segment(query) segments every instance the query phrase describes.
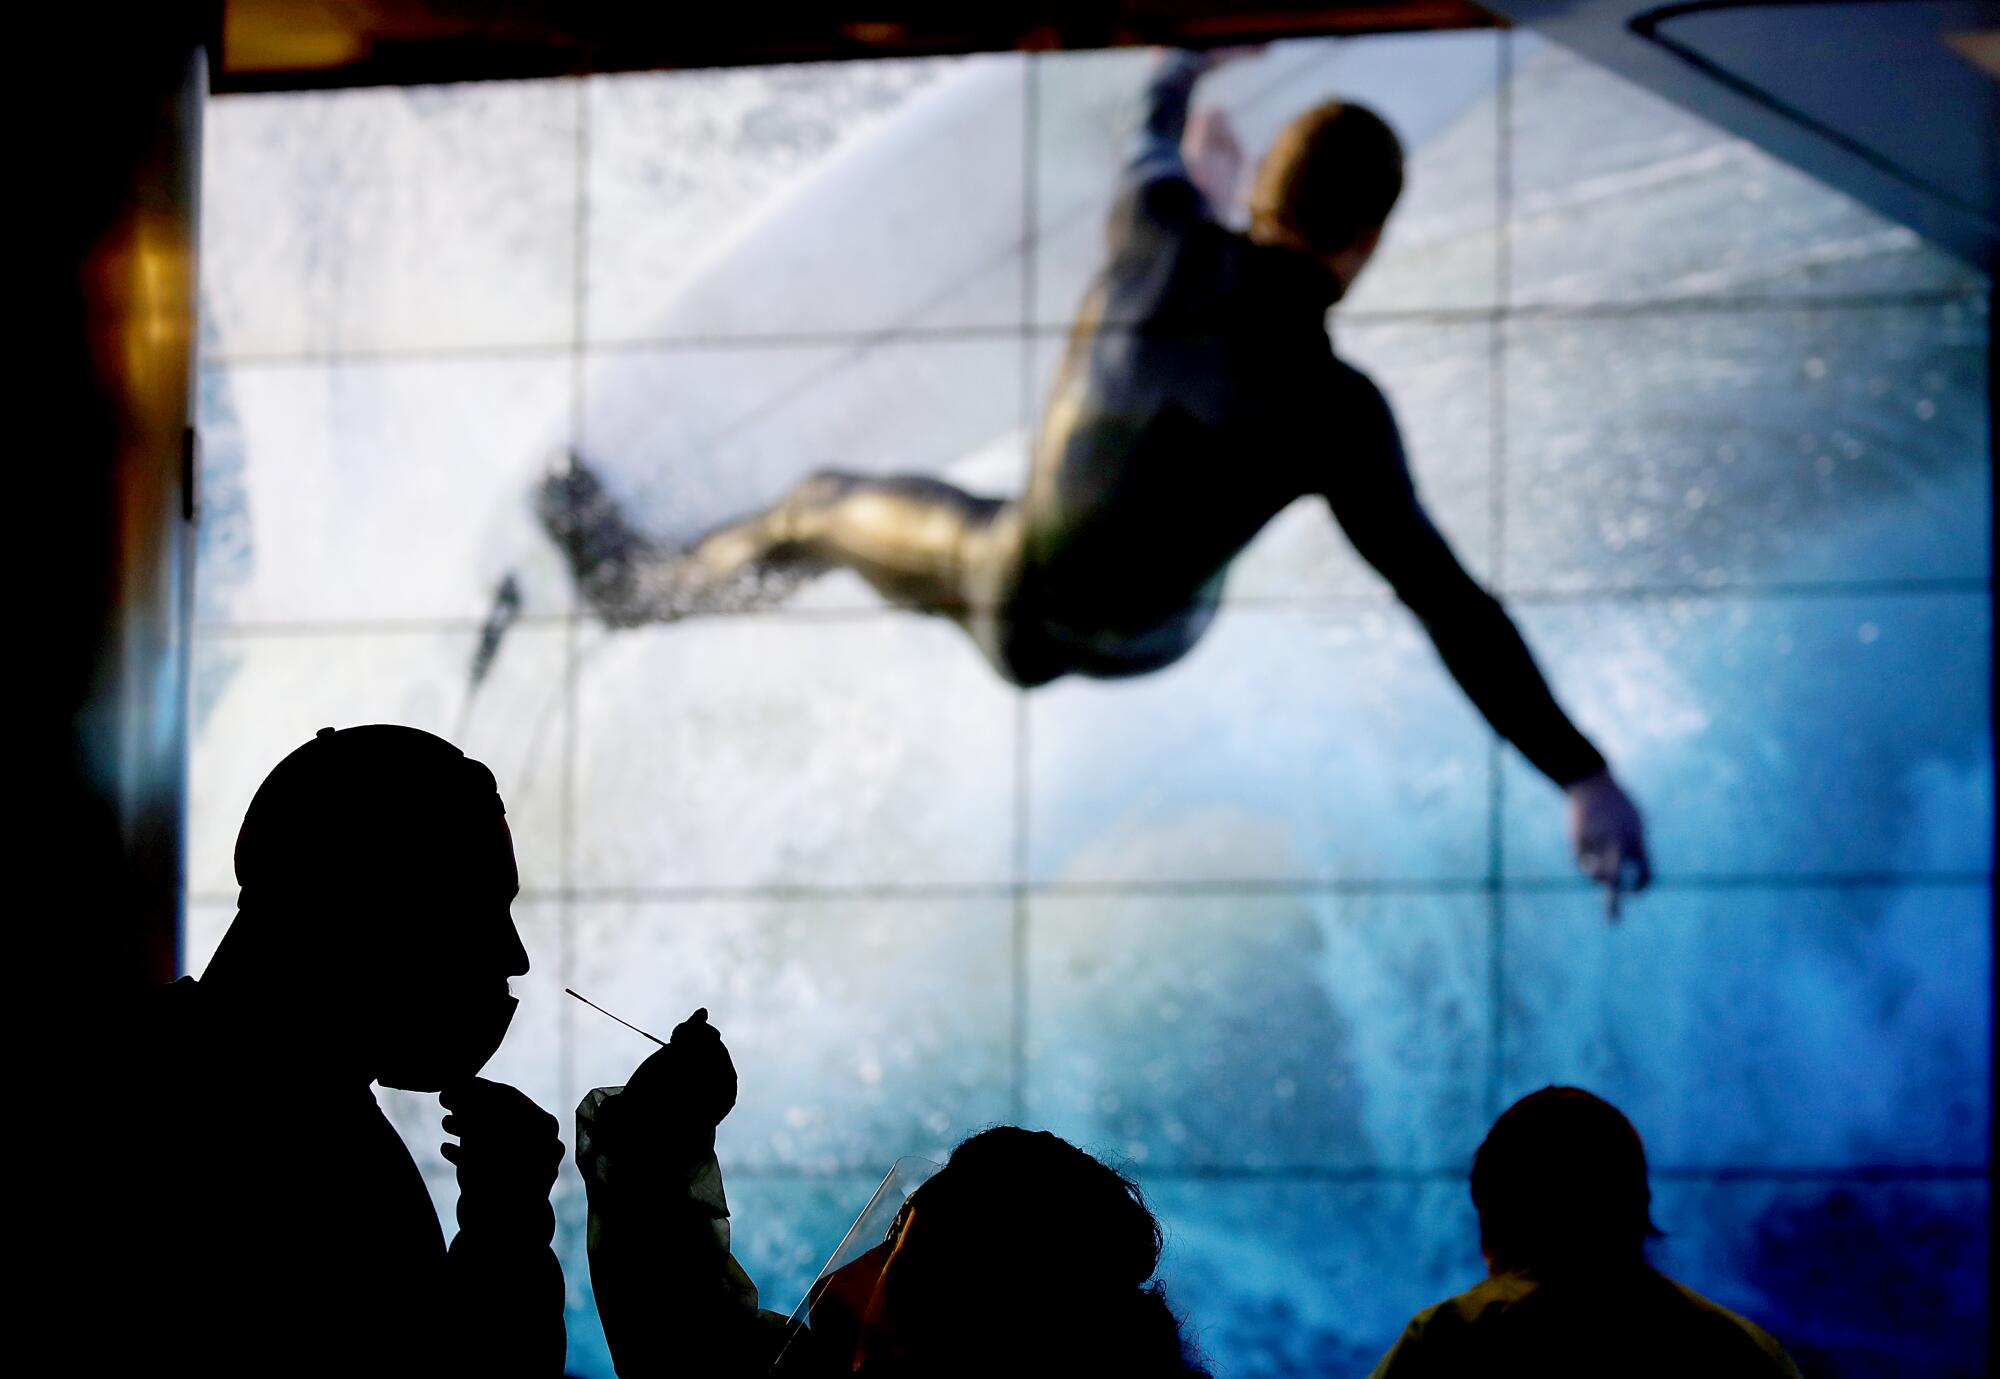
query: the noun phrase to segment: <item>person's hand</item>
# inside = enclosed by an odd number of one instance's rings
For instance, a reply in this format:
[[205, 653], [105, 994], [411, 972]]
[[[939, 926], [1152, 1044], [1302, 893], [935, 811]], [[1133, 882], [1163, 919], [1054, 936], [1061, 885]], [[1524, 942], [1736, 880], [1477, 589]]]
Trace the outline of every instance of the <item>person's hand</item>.
[[1566, 787], [1568, 836], [1580, 870], [1607, 888], [1607, 917], [1614, 921], [1619, 918], [1622, 892], [1643, 890], [1651, 880], [1650, 861], [1646, 850], [1643, 822], [1637, 808], [1606, 769]]
[[549, 1195], [564, 1156], [557, 1121], [524, 1094], [508, 1085], [476, 1077], [443, 1092], [439, 1099], [447, 1111], [441, 1127], [459, 1142], [441, 1144], [442, 1156], [456, 1167], [460, 1190], [459, 1221], [464, 1228], [500, 1220], [540, 1221], [549, 1211]]
[[669, 1042], [644, 1061], [632, 1076], [616, 1101], [624, 1104], [618, 1117], [629, 1122], [636, 1119], [661, 1125], [713, 1130], [734, 1106], [737, 1094], [737, 1076], [727, 1049], [703, 1008], [673, 1029]]
[[1226, 215], [1234, 203], [1243, 168], [1243, 150], [1227, 114], [1220, 109], [1209, 107], [1197, 110], [1190, 119], [1182, 144], [1182, 154], [1191, 180], [1218, 216]]

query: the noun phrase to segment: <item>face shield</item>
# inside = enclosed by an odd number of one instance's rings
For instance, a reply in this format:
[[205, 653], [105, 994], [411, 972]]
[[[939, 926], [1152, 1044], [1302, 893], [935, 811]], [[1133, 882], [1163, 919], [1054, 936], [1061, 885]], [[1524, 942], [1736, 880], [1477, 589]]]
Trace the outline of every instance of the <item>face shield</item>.
[[803, 1360], [806, 1355], [835, 1357], [844, 1373], [859, 1361], [865, 1335], [881, 1325], [882, 1279], [896, 1246], [912, 1195], [942, 1170], [942, 1164], [908, 1155], [896, 1161], [792, 1313], [779, 1354], [770, 1372], [780, 1374], [812, 1367]]

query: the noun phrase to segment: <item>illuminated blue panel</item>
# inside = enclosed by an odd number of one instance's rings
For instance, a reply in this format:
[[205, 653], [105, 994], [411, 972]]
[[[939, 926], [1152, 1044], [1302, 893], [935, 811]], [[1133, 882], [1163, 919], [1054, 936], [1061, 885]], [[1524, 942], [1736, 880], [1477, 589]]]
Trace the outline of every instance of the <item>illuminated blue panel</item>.
[[483, 618], [503, 577], [513, 574], [522, 592], [524, 614], [567, 612], [570, 584], [552, 548], [540, 539], [525, 493], [541, 472], [567, 410], [571, 368], [566, 355], [550, 352], [496, 357], [437, 357], [391, 362], [237, 364], [207, 375], [228, 385], [229, 425], [221, 437], [235, 463], [218, 498], [239, 495], [257, 544], [240, 578], [204, 604], [204, 620], [238, 624], [356, 622]]
[[[883, 1173], [903, 1155], [938, 1156], [963, 1137], [1009, 1115], [1009, 1003], [1004, 981], [1011, 941], [1011, 905], [1003, 898], [964, 899], [779, 899], [573, 903], [571, 982], [583, 995], [662, 1038], [700, 1006], [727, 1041], [739, 1075], [739, 1103], [718, 1133], [718, 1152], [726, 1170], [741, 1166]], [[573, 1056], [571, 1104], [592, 1086], [621, 1084], [654, 1046], [581, 1005], [566, 1001]]]
[[[1655, 868], [1673, 876], [1961, 875], [1992, 867], [1992, 744], [1989, 721], [1991, 622], [1988, 596], [1968, 593], [1827, 597], [1717, 597], [1531, 608], [1521, 619], [1561, 696], [1651, 814]], [[1558, 877], [1570, 871], [1558, 834], [1550, 828], [1551, 789], [1511, 753], [1506, 763], [1505, 861], [1509, 877]]]
[[189, 781], [190, 837], [187, 866], [192, 894], [234, 899], [233, 849], [237, 829], [256, 789], [273, 765], [323, 727], [385, 722], [405, 724], [443, 735], [493, 770], [505, 805], [524, 888], [546, 888], [558, 885], [563, 845], [564, 633], [559, 624], [517, 628], [492, 673], [476, 695], [468, 695], [467, 674], [478, 640], [475, 627], [390, 630], [334, 624], [263, 631], [213, 632], [195, 639], [194, 697], [205, 709]]
[[717, 618], [594, 638], [578, 659], [576, 769], [590, 787], [575, 799], [572, 875], [588, 886], [805, 885], [814, 887], [1005, 881], [1013, 849], [1014, 700], [964, 637], [947, 623], [873, 612], [859, 619]]
[[1987, 571], [1991, 477], [1987, 455], [1986, 315], [1982, 302], [1936, 306], [1700, 312], [1606, 319], [1526, 319], [1510, 324], [1506, 585], [1523, 591], [1733, 587], [1928, 579], [1983, 580]]
[[1651, 1250], [1654, 1261], [1676, 1278], [1780, 1335], [1805, 1374], [1986, 1374], [1989, 1327], [1988, 1184], [1971, 1176], [1946, 1181], [1882, 1183], [1837, 1180], [1776, 1183], [1689, 1180], [1655, 1183], [1653, 1215], [1667, 1235]]
[[1572, 892], [1515, 892], [1508, 899], [1503, 961], [1509, 1001], [1504, 1038], [1507, 1097], [1552, 1083], [1582, 1085], [1607, 1096], [1634, 1118], [1656, 1163], [1677, 1169], [1870, 1165], [1977, 1167], [1986, 1163], [1992, 942], [1989, 887], [1912, 884], [1671, 889], [1634, 901], [1618, 925], [1607, 925], [1599, 896]]
[[1477, 878], [1487, 871], [1489, 739], [1407, 612], [1387, 609], [1226, 609], [1203, 643], [1179, 665], [1143, 679], [1110, 683], [1065, 681], [1033, 696], [1029, 711], [1030, 864], [1035, 878], [1062, 882]]
[[1161, 1181], [1146, 1184], [1149, 1200], [1169, 1225], [1164, 1275], [1170, 1303], [1185, 1311], [1198, 1342], [1218, 1372], [1272, 1379], [1369, 1372], [1415, 1312], [1476, 1284], [1485, 1274], [1474, 1216], [1463, 1181]]
[[699, 339], [1018, 327], [1022, 322], [1025, 61], [1000, 53], [949, 62], [817, 65], [696, 76], [684, 85], [643, 76], [593, 81], [591, 119], [610, 136], [590, 167], [591, 245], [607, 271], [591, 273], [592, 339]]
[[201, 282], [207, 341], [230, 357], [567, 344], [572, 334], [576, 264], [578, 87], [560, 82], [468, 82], [453, 86], [231, 97], [209, 103], [202, 134]]
[[1484, 1131], [1491, 1025], [1488, 899], [1473, 893], [1346, 896], [1307, 893], [1038, 897], [1030, 905], [1028, 1112], [1031, 1121], [1145, 1168], [1377, 1168], [1401, 1171], [1458, 1167]]

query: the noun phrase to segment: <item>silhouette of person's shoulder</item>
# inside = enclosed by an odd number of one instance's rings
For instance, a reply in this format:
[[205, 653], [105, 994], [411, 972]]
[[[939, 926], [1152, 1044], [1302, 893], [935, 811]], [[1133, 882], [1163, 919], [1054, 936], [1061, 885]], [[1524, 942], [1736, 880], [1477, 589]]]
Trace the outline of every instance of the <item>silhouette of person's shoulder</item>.
[[[108, 1289], [121, 1308], [173, 1333], [185, 1352], [202, 1354], [214, 1374], [260, 1371], [414, 1373], [434, 1367], [436, 1319], [418, 1311], [414, 1301], [438, 1295], [446, 1246], [420, 1172], [367, 1087], [321, 1077], [296, 1066], [284, 1030], [261, 1029], [219, 991], [184, 978], [135, 995], [118, 1018], [128, 1047], [105, 1078], [125, 1133], [105, 1152], [104, 1228], [121, 1243]], [[310, 1335], [324, 1355], [302, 1353], [299, 1338]]]
[[117, 1090], [142, 1105], [150, 1103], [189, 1108], [218, 1095], [221, 1087], [257, 1057], [258, 1041], [243, 1039], [241, 1031], [232, 1030], [217, 1008], [219, 1003], [191, 976], [145, 989], [117, 1013], [116, 1028], [120, 1055], [115, 1061]]
[[1780, 1344], [1756, 1325], [1649, 1268], [1604, 1278], [1550, 1284], [1523, 1273], [1504, 1272], [1418, 1314], [1376, 1372], [1378, 1379], [1512, 1372], [1552, 1375], [1702, 1375], [1723, 1379], [1795, 1379], [1798, 1372]]
[[1377, 1379], [1469, 1371], [1480, 1365], [1493, 1340], [1492, 1335], [1499, 1321], [1536, 1291], [1535, 1281], [1521, 1274], [1505, 1273], [1487, 1278], [1470, 1290], [1420, 1311], [1408, 1324], [1402, 1336], [1375, 1371]]
[[135, 1005], [131, 1016], [142, 1030], [155, 1038], [172, 1043], [184, 1042], [196, 1037], [202, 1026], [201, 1018], [208, 1002], [195, 977], [184, 976], [171, 983], [149, 988]]
[[[414, 1164], [368, 1088], [317, 1077], [294, 1065], [284, 1032], [248, 1027], [228, 1002], [190, 977], [142, 992], [122, 1013], [124, 1055], [114, 1062], [107, 1089], [149, 1148], [135, 1177], [179, 1182], [176, 1197], [198, 1188], [225, 1198], [254, 1200], [294, 1182], [316, 1180], [309, 1204], [363, 1195], [361, 1220], [374, 1217], [386, 1198], [420, 1208], [422, 1245], [437, 1229]], [[288, 1128], [279, 1153], [261, 1132], [273, 1114]], [[315, 1216], [315, 1205], [294, 1206], [300, 1216]]]
[[190, 1068], [195, 1066], [213, 1040], [208, 1036], [203, 1015], [206, 1002], [194, 978], [183, 977], [170, 984], [146, 987], [111, 1013], [106, 1043], [118, 1051], [105, 1070], [114, 1091], [143, 1101], [181, 1096]]
[[1662, 1281], [1671, 1287], [1691, 1314], [1690, 1333], [1713, 1337], [1707, 1342], [1717, 1356], [1732, 1356], [1733, 1368], [1721, 1372], [1764, 1375], [1798, 1376], [1796, 1366], [1781, 1344], [1771, 1335], [1746, 1318], [1712, 1301], [1674, 1280], [1660, 1274]]
[[153, 1215], [169, 1207], [157, 1199], [165, 1182], [176, 1197], [195, 1191], [212, 1192], [243, 1169], [232, 1153], [232, 1132], [241, 1132], [264, 1079], [253, 1070], [250, 1045], [220, 1017], [215, 999], [193, 978], [183, 977], [172, 983], [145, 989], [118, 1014], [119, 1055], [108, 1062], [104, 1088], [149, 1150], [132, 1168], [133, 1191], [155, 1199]]

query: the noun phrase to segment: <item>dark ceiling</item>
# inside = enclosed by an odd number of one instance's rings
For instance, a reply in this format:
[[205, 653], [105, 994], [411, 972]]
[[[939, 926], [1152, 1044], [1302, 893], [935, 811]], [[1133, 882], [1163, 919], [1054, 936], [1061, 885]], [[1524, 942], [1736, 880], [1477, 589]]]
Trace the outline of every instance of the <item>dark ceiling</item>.
[[1990, 263], [2000, 241], [2000, 181], [1995, 146], [2000, 0], [1489, 0], [1491, 11], [1463, 0], [826, 0], [819, 3], [622, 3], [618, 0], [180, 0], [220, 17], [219, 59], [211, 63], [213, 89], [219, 93], [436, 82], [1002, 50], [1045, 50], [1153, 44], [1200, 47], [1298, 36], [1525, 25], [1713, 120], [1979, 264]]
[[1084, 48], [1140, 44], [1201, 46], [1303, 35], [1488, 27], [1501, 21], [1466, 0], [1110, 0], [1057, 3], [1053, 0], [884, 0], [871, 4], [676, 4], [562, 3], [551, 0], [224, 0], [220, 59], [213, 67], [214, 90], [230, 92], [573, 75], [586, 73], [995, 50]]

